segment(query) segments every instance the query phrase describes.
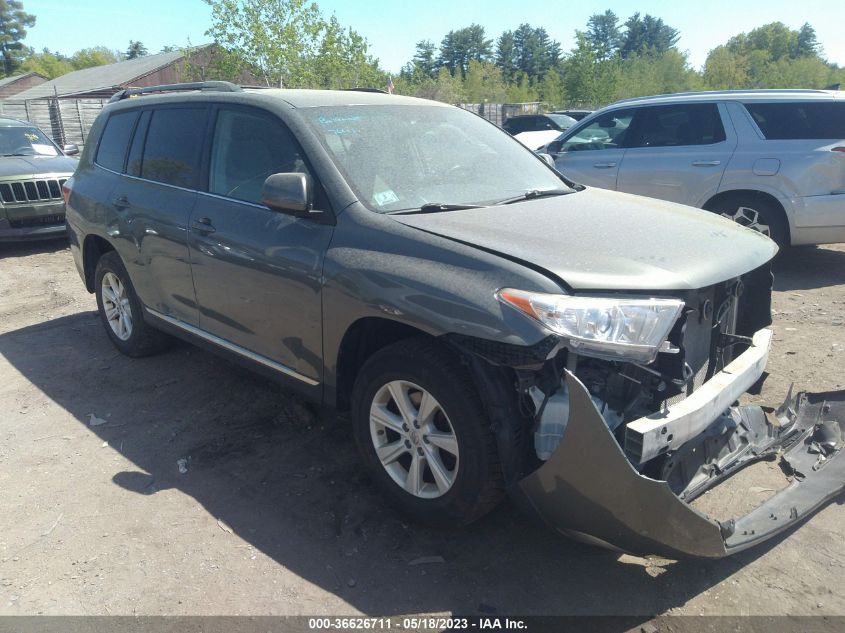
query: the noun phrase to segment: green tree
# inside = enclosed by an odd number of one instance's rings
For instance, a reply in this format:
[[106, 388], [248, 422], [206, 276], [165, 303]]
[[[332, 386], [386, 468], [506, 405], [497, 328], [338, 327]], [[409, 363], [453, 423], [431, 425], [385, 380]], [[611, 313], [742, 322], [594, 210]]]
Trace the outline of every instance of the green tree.
[[27, 28], [34, 26], [36, 20], [35, 16], [24, 11], [23, 4], [18, 0], [0, 0], [0, 49], [3, 59], [3, 71], [5, 76], [12, 76], [21, 65], [22, 59], [26, 52], [23, 43], [27, 33]]
[[435, 77], [438, 71], [437, 52], [435, 44], [429, 40], [422, 40], [416, 44], [416, 51], [413, 59], [413, 63], [421, 72], [430, 77]]
[[530, 77], [524, 72], [518, 76], [517, 81], [508, 86], [507, 97], [507, 101], [512, 103], [535, 102], [540, 100], [540, 95], [538, 90], [531, 84]]
[[238, 59], [242, 66], [258, 74], [267, 86], [288, 87], [307, 86], [313, 80], [311, 62], [319, 48], [321, 35], [325, 28], [325, 23], [316, 4], [305, 0], [204, 0], [212, 9], [211, 26], [206, 33]]
[[514, 33], [511, 31], [506, 31], [501, 34], [497, 40], [495, 56], [495, 63], [502, 73], [504, 81], [509, 84], [513, 81], [517, 73], [516, 53], [514, 39]]
[[747, 60], [741, 55], [732, 51], [725, 45], [714, 48], [708, 55], [703, 70], [703, 79], [708, 88], [715, 90], [740, 89], [746, 87], [749, 82]]
[[500, 69], [491, 62], [480, 62], [476, 60], [471, 60], [463, 84], [463, 95], [468, 103], [481, 103], [486, 101], [494, 103], [499, 103], [505, 101], [507, 94], [507, 89]]
[[600, 61], [609, 59], [618, 52], [622, 39], [618, 18], [612, 10], [607, 10], [602, 14], [592, 14], [588, 20], [586, 36], [595, 52], [596, 58]]
[[368, 53], [368, 43], [366, 39], [351, 28], [344, 30], [334, 14], [326, 25], [319, 48], [313, 62], [314, 86], [323, 88], [336, 89], [351, 88], [360, 86], [379, 87], [386, 85], [386, 75], [379, 69], [376, 61]]
[[492, 54], [492, 40], [487, 38], [483, 27], [477, 24], [473, 24], [469, 26], [448, 32], [441, 42], [439, 64], [447, 68], [453, 75], [460, 71], [461, 79], [467, 73], [470, 60], [483, 61], [488, 61]]
[[620, 42], [620, 53], [622, 57], [628, 57], [649, 51], [657, 53], [662, 53], [674, 47], [680, 37], [679, 31], [668, 25], [661, 19], [647, 14], [640, 18], [640, 13], [634, 13], [625, 23], [626, 30]]
[[543, 78], [539, 86], [540, 99], [552, 109], [562, 107], [566, 102], [566, 93], [563, 82], [559, 73], [553, 69], [549, 69]]
[[148, 50], [141, 41], [130, 40], [127, 50], [125, 54], [125, 59], [129, 60], [148, 55]]
[[36, 72], [50, 79], [66, 74], [75, 70], [73, 65], [70, 60], [59, 53], [54, 53], [45, 48], [41, 53], [36, 53], [30, 48], [27, 57], [21, 66], [21, 70], [27, 72]]
[[557, 66], [560, 59], [560, 44], [550, 38], [544, 28], [535, 28], [523, 22], [513, 33], [513, 58], [516, 70], [526, 74], [534, 82], [539, 81], [549, 69]]
[[570, 102], [594, 106], [603, 105], [613, 100], [617, 91], [616, 87], [619, 72], [616, 60], [597, 61], [595, 52], [583, 32], [576, 31], [576, 45], [563, 63], [563, 78], [566, 94]]
[[69, 61], [75, 70], [115, 63], [121, 60], [120, 54], [105, 47], [99, 46], [79, 50], [71, 56]]

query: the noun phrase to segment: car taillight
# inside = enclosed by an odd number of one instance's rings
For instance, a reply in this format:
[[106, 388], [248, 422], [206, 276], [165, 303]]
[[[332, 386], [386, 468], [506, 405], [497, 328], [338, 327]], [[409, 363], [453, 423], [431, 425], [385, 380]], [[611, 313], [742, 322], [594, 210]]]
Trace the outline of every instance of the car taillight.
[[72, 184], [73, 178], [71, 177], [63, 184], [62, 189], [62, 193], [65, 205], [67, 205], [69, 201], [72, 190]]
[[845, 146], [839, 146], [832, 148], [832, 150], [830, 151], [845, 153]]

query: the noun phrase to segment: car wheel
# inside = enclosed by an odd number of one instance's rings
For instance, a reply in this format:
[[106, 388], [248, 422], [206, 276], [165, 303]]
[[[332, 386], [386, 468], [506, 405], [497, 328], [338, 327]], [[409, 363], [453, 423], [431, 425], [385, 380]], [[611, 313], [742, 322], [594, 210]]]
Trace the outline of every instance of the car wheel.
[[107, 333], [113, 344], [124, 354], [134, 357], [146, 356], [162, 350], [168, 341], [166, 335], [154, 329], [145, 322], [142, 315], [142, 306], [135, 292], [123, 263], [115, 251], [111, 251], [100, 257], [95, 270], [95, 292], [99, 313]]
[[738, 196], [723, 200], [708, 209], [743, 226], [762, 233], [777, 243], [779, 247], [784, 248], [789, 245], [789, 236], [788, 227], [781, 211], [765, 199], [753, 196]]
[[360, 370], [353, 389], [352, 416], [356, 441], [372, 480], [386, 498], [416, 521], [437, 526], [452, 526], [466, 524], [480, 517], [496, 505], [503, 495], [503, 483], [495, 440], [482, 404], [470, 376], [450, 349], [422, 339], [410, 339], [393, 344], [374, 354]]

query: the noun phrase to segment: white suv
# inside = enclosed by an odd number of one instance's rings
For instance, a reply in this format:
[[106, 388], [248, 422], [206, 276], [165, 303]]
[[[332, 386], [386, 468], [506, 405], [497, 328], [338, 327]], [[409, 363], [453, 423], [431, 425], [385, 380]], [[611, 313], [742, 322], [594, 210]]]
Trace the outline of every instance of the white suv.
[[761, 90], [687, 93], [624, 100], [597, 111], [544, 148], [555, 160], [556, 168], [569, 177], [584, 184], [682, 203], [722, 214], [766, 234], [783, 246], [791, 245], [845, 242], [845, 92], [814, 90]]

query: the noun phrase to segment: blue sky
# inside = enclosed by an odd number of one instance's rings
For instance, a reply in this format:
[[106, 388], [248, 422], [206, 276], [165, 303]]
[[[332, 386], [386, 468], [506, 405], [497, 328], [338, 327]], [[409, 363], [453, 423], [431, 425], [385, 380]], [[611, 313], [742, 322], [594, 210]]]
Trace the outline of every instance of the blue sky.
[[[589, 15], [610, 8], [623, 20], [634, 12], [649, 13], [661, 18], [681, 32], [680, 48], [689, 52], [691, 63], [698, 68], [703, 63], [709, 50], [736, 34], [771, 21], [782, 21], [794, 29], [807, 21], [814, 26], [827, 58], [845, 67], [845, 37], [841, 34], [845, 20], [845, 0], [816, 0], [800, 2], [793, 0], [608, 0], [597, 2], [586, 0], [530, 0], [526, 2], [505, 0], [319, 0], [318, 4], [326, 16], [335, 13], [342, 24], [352, 27], [369, 39], [372, 52], [387, 70], [395, 72], [413, 56], [415, 43], [423, 38], [439, 42], [446, 31], [478, 22], [492, 38], [524, 22], [545, 28], [567, 50], [572, 47], [574, 30], [584, 28]], [[201, 0], [24, 0], [25, 9], [37, 16], [37, 22], [26, 37], [26, 44], [40, 50], [43, 46], [69, 55], [81, 48], [99, 45], [125, 50], [130, 39], [140, 40], [154, 53], [166, 45], [184, 46], [189, 40], [195, 44], [209, 41], [204, 34], [210, 23], [210, 8]]]

